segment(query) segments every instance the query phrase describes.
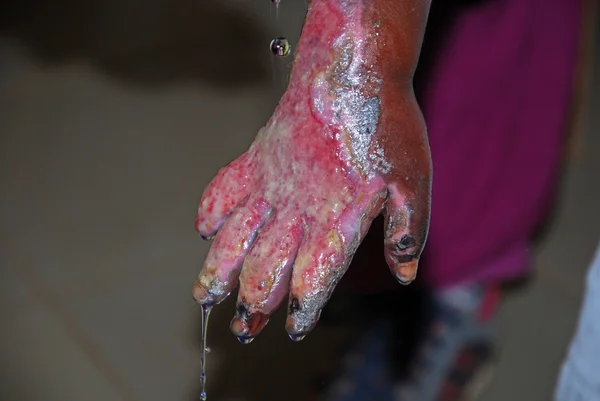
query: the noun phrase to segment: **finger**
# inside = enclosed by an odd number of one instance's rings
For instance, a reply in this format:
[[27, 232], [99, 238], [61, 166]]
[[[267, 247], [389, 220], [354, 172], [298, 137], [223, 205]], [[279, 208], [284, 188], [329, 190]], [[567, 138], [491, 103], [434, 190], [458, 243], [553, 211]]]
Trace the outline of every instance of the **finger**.
[[215, 234], [223, 224], [229, 214], [247, 197], [252, 179], [250, 175], [252, 171], [251, 158], [248, 152], [245, 153], [221, 169], [209, 184], [202, 195], [199, 205], [195, 225], [198, 232], [206, 239], [215, 235]]
[[351, 259], [346, 249], [342, 235], [335, 228], [329, 231], [321, 230], [314, 230], [303, 242], [298, 252], [290, 281], [290, 295], [288, 305], [288, 315], [286, 323], [286, 329], [291, 339], [298, 342], [307, 335], [317, 323], [322, 309], [329, 299], [334, 288], [345, 272]]
[[388, 201], [386, 209], [385, 230], [385, 256], [392, 273], [401, 284], [410, 284], [416, 277], [419, 259], [426, 241], [429, 224], [430, 212], [430, 198], [428, 192], [425, 196], [409, 197], [400, 192], [397, 185], [388, 185]]
[[325, 227], [332, 227], [328, 229], [314, 229], [304, 238], [295, 261], [290, 282], [290, 295], [288, 303], [288, 317], [286, 323], [286, 329], [291, 339], [295, 341], [300, 341], [309, 333], [316, 324], [324, 307], [329, 299], [334, 289], [346, 271], [357, 249], [367, 232], [374, 218], [381, 212], [386, 194], [385, 190], [375, 185], [366, 191], [360, 193], [356, 196], [354, 206], [346, 209], [337, 221]]
[[237, 286], [239, 275], [243, 261], [255, 239], [256, 234], [267, 218], [271, 209], [267, 202], [261, 199], [255, 199], [251, 198], [246, 204], [238, 208], [227, 220], [217, 235], [209, 251], [203, 267], [194, 285], [193, 292], [194, 297], [200, 304], [215, 304], [220, 302]]
[[283, 213], [271, 219], [258, 235], [256, 240], [244, 262], [241, 274], [236, 314], [231, 324], [231, 331], [243, 342], [248, 342], [256, 336], [266, 325], [270, 316], [279, 305], [288, 292], [292, 266], [302, 239], [302, 227], [300, 219], [290, 219]]

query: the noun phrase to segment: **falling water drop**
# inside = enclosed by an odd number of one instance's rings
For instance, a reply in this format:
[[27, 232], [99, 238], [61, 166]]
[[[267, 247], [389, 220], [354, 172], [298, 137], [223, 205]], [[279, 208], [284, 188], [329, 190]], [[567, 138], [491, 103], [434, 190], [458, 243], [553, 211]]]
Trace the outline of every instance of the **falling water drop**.
[[273, 54], [278, 57], [284, 57], [290, 54], [291, 48], [289, 41], [283, 37], [279, 37], [272, 40], [270, 44], [270, 48]]
[[299, 342], [303, 340], [306, 336], [307, 335], [299, 335], [289, 334], [289, 338], [293, 341], [295, 342]]
[[238, 341], [243, 344], [246, 345], [251, 343], [254, 341], [254, 337], [249, 337], [239, 336], [241, 337], [237, 337]]
[[276, 15], [276, 21], [278, 21], [278, 15], [280, 0], [271, 0], [271, 2], [275, 5]]
[[201, 340], [201, 364], [200, 387], [200, 401], [207, 401], [206, 386], [206, 355], [210, 350], [206, 344], [208, 321], [212, 305], [202, 305]]

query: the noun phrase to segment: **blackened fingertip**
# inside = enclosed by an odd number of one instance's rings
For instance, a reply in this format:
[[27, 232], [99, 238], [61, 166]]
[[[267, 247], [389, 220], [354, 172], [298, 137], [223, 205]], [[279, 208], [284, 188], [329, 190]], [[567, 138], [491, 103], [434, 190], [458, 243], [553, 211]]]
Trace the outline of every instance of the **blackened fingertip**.
[[396, 245], [397, 249], [400, 251], [404, 251], [410, 248], [415, 246], [416, 242], [416, 241], [413, 236], [408, 235], [404, 235]]
[[238, 303], [236, 307], [236, 316], [244, 320], [247, 320], [249, 316], [248, 307], [243, 303]]
[[303, 313], [302, 309], [298, 312], [288, 315], [285, 326], [287, 332], [290, 339], [295, 342], [302, 341], [314, 328], [317, 324], [322, 311], [320, 309], [315, 313], [306, 313], [306, 308]]
[[292, 298], [289, 305], [289, 313], [290, 315], [295, 313], [299, 311], [300, 309], [300, 304], [298, 299], [296, 298]]
[[238, 339], [241, 337], [248, 338], [257, 336], [267, 324], [269, 320], [269, 315], [259, 312], [250, 312], [247, 305], [244, 303], [239, 303], [236, 308], [236, 314], [230, 325], [231, 330]]
[[[305, 337], [307, 333], [301, 332], [297, 332], [297, 328], [296, 328], [294, 323], [296, 322], [297, 315], [300, 310], [300, 303], [298, 298], [292, 297], [289, 303], [288, 312], [289, 316], [288, 318], [288, 322], [286, 322], [286, 328], [289, 337], [292, 341], [297, 342], [302, 341]], [[290, 322], [295, 322], [291, 324]]]
[[401, 264], [408, 263], [414, 260], [415, 258], [415, 256], [414, 255], [406, 254], [402, 255], [394, 254], [393, 256], [396, 263]]
[[210, 236], [200, 235], [201, 238], [205, 241], [212, 241], [215, 237], [215, 235]]

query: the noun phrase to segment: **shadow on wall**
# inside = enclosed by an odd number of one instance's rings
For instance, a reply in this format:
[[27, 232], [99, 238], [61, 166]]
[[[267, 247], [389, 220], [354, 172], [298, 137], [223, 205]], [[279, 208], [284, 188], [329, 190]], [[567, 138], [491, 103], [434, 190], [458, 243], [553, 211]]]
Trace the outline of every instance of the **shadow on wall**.
[[263, 27], [242, 7], [212, 0], [57, 0], [52, 2], [40, 0], [4, 0], [0, 6], [0, 34], [20, 40], [45, 64], [50, 66], [65, 62], [81, 60], [87, 62], [116, 78], [138, 85], [158, 85], [190, 80], [223, 88], [257, 83], [267, 79], [269, 72], [268, 57], [263, 57], [265, 46], [269, 39]]

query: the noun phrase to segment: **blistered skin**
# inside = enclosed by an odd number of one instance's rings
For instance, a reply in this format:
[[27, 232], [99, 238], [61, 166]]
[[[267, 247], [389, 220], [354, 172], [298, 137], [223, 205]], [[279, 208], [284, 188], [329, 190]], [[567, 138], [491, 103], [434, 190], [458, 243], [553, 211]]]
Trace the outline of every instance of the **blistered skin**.
[[322, 310], [376, 216], [383, 212], [386, 216], [385, 247], [386, 259], [394, 275], [404, 284], [415, 278], [419, 257], [426, 240], [429, 221], [431, 164], [424, 122], [412, 91], [412, 78], [418, 57], [430, 2], [421, 0], [312, 0], [306, 18], [288, 88], [271, 118], [245, 153], [221, 170], [205, 190], [199, 206], [196, 228], [205, 239], [216, 236], [194, 287], [194, 299], [203, 304], [218, 304], [239, 284], [237, 311], [230, 328], [245, 343], [262, 331], [270, 315], [289, 293], [286, 329], [293, 340], [301, 339], [314, 327]]

